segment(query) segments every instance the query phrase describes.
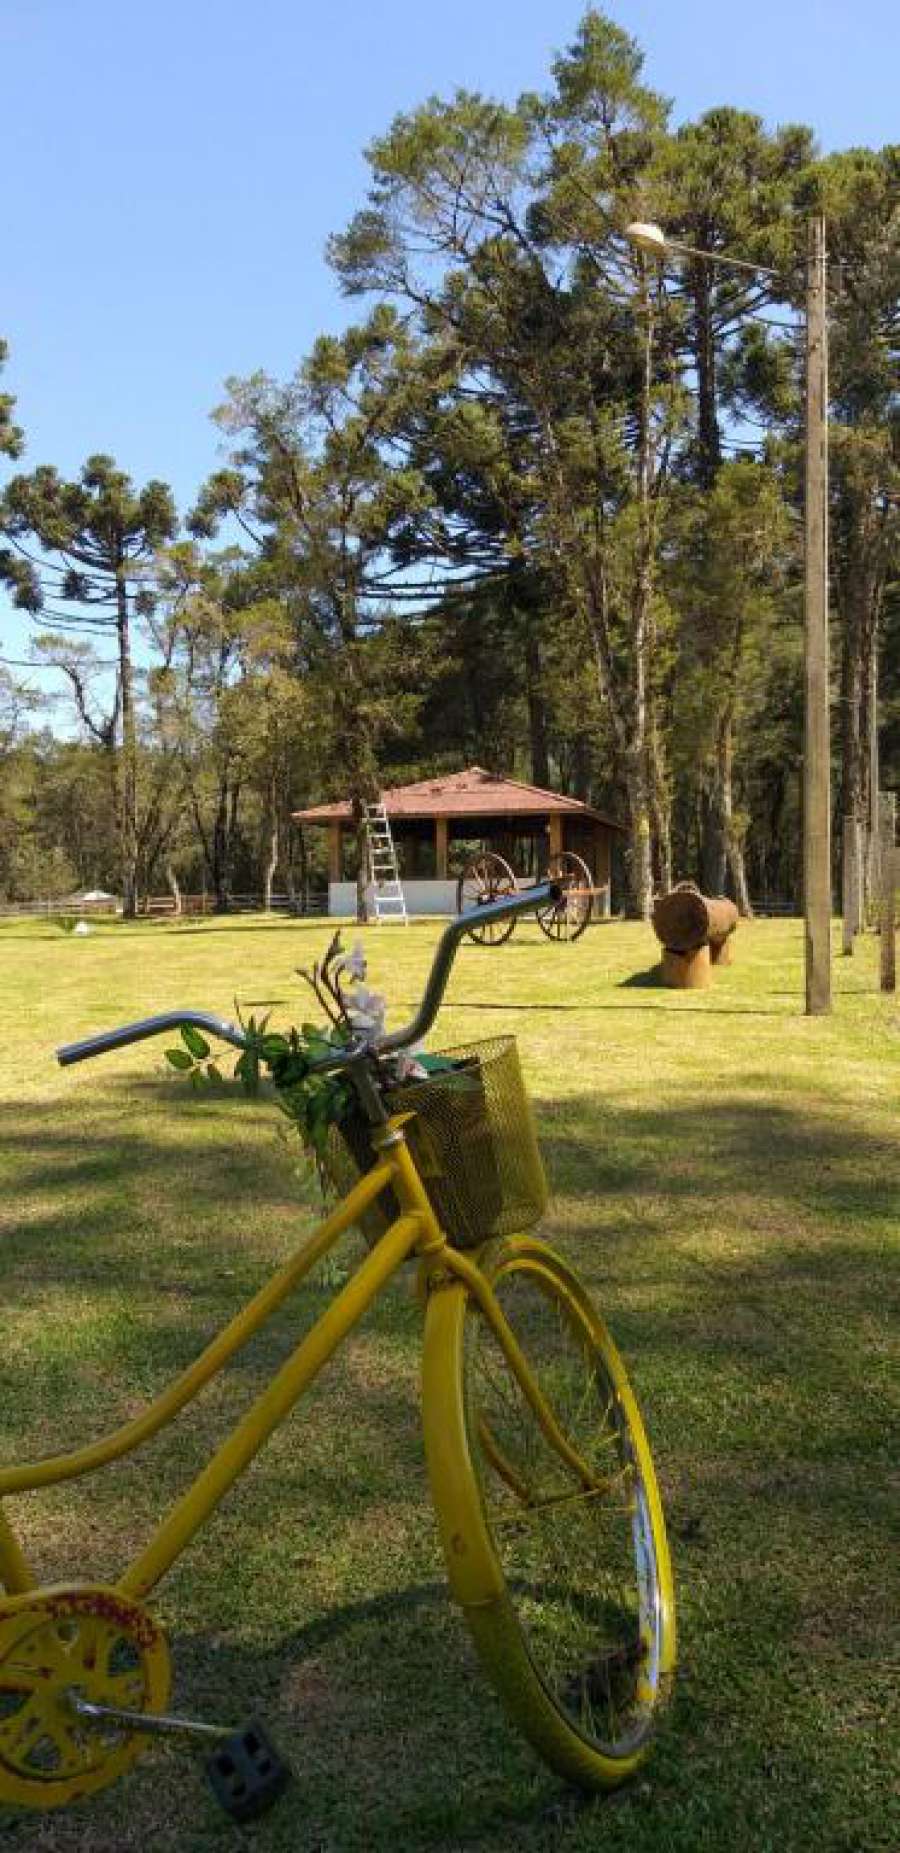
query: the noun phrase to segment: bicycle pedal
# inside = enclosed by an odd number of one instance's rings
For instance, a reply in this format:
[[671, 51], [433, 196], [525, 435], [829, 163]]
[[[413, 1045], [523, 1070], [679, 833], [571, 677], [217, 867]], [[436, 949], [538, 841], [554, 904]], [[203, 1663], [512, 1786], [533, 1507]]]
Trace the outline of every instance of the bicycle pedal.
[[215, 1798], [232, 1819], [242, 1822], [256, 1818], [273, 1805], [290, 1779], [292, 1773], [257, 1720], [252, 1720], [223, 1739], [205, 1762], [206, 1773]]

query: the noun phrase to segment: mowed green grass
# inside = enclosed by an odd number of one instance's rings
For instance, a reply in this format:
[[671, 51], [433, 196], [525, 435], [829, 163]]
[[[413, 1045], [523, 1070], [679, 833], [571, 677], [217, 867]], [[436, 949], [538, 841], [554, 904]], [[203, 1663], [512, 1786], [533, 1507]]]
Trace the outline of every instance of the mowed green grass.
[[[674, 1546], [681, 1641], [679, 1688], [652, 1760], [636, 1784], [611, 1799], [586, 1801], [565, 1790], [506, 1726], [447, 1598], [425, 1481], [417, 1411], [419, 1312], [405, 1285], [393, 1286], [157, 1593], [173, 1639], [177, 1707], [217, 1721], [262, 1715], [297, 1773], [275, 1813], [243, 1835], [216, 1810], [193, 1755], [154, 1748], [117, 1789], [55, 1817], [2, 1816], [2, 1841], [17, 1853], [200, 1853], [200, 1849], [573, 1849], [851, 1853], [898, 1847], [897, 1357], [900, 1015], [876, 990], [876, 941], [835, 964], [836, 1010], [824, 1021], [802, 1017], [802, 927], [798, 921], [742, 925], [733, 962], [707, 994], [674, 994], [629, 981], [653, 963], [654, 940], [639, 924], [598, 925], [573, 947], [549, 946], [530, 925], [501, 950], [462, 949], [436, 1042], [515, 1031], [537, 1108], [554, 1196], [546, 1233], [587, 1275], [628, 1358], [660, 1469]], [[277, 1022], [311, 1014], [294, 969], [325, 950], [326, 926], [253, 919], [103, 928], [80, 940], [38, 922], [0, 928], [0, 1305], [0, 1458], [19, 1458], [80, 1443], [133, 1413], [186, 1363], [301, 1237], [311, 1218], [272, 1107], [227, 1094], [194, 1100], [152, 1043], [66, 1072], [53, 1064], [56, 1043], [181, 1003], [224, 1012], [270, 1004]], [[12, 1503], [9, 1510], [46, 1578], [111, 1578], [330, 1293], [360, 1249], [354, 1237], [178, 1424], [132, 1460], [95, 1478]], [[395, 1024], [415, 1007], [439, 927], [368, 930], [372, 982], [390, 994]]]

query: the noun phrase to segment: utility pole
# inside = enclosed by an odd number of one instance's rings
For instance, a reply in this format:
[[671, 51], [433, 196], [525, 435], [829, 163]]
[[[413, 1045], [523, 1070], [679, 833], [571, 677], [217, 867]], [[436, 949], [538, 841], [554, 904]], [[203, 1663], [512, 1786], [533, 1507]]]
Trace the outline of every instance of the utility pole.
[[807, 268], [806, 325], [805, 590], [805, 721], [803, 799], [803, 847], [806, 1015], [827, 1014], [831, 1007], [831, 889], [828, 592], [828, 418], [825, 220], [817, 216], [810, 221]]

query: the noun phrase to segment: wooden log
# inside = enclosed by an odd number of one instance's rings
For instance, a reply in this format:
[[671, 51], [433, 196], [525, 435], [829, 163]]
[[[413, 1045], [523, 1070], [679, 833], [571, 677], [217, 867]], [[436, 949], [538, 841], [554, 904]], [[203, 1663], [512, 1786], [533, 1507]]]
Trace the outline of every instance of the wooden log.
[[710, 946], [707, 942], [686, 952], [681, 952], [664, 947], [661, 962], [662, 982], [670, 988], [695, 989], [708, 987], [711, 982]]
[[686, 884], [656, 898], [652, 915], [654, 930], [663, 947], [670, 951], [684, 953], [693, 951], [704, 945], [718, 945], [727, 940], [737, 927], [739, 915], [735, 903], [723, 897], [713, 899], [704, 896], [692, 885]]

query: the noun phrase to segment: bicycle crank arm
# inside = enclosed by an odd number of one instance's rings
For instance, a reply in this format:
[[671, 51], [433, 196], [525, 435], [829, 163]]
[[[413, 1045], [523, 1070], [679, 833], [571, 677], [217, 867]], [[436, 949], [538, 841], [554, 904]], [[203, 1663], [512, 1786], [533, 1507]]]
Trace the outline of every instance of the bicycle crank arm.
[[167, 1715], [153, 1714], [103, 1704], [87, 1699], [79, 1691], [73, 1690], [66, 1694], [68, 1708], [85, 1722], [100, 1725], [115, 1724], [125, 1726], [132, 1730], [152, 1735], [184, 1734], [219, 1740], [233, 1736], [233, 1727], [212, 1725], [204, 1722]]
[[167, 1715], [153, 1714], [103, 1704], [87, 1699], [75, 1688], [65, 1694], [70, 1711], [87, 1725], [104, 1726], [117, 1725], [147, 1735], [182, 1735], [202, 1738], [213, 1745], [206, 1760], [206, 1773], [215, 1798], [232, 1819], [242, 1823], [256, 1818], [272, 1807], [290, 1779], [291, 1773], [260, 1723], [254, 1719], [237, 1729]]

